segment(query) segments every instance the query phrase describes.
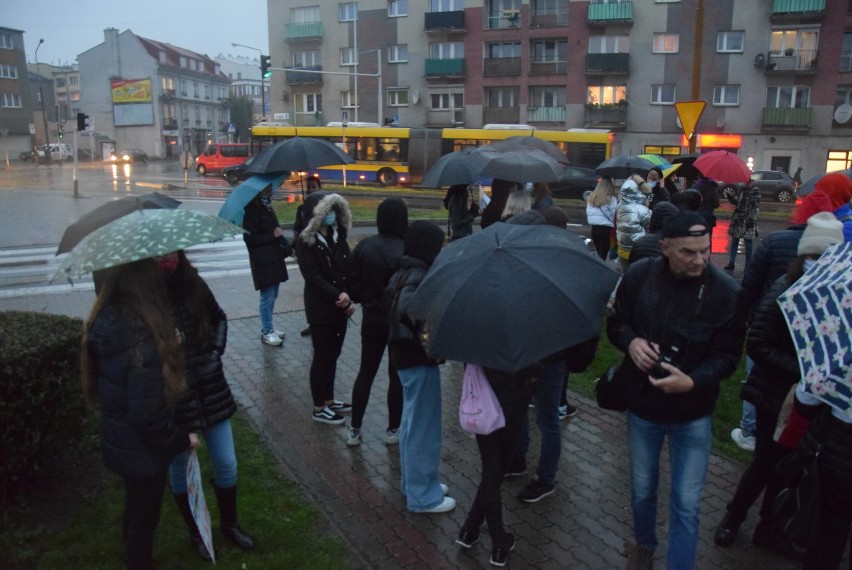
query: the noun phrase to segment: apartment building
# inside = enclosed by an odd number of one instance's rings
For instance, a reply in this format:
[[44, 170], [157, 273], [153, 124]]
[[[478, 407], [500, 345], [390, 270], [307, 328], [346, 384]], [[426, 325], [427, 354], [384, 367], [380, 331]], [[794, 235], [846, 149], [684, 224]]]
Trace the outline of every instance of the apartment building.
[[254, 121], [259, 121], [265, 114], [262, 107], [265, 102], [268, 113], [269, 107], [269, 86], [261, 79], [260, 62], [259, 57], [250, 57], [219, 54], [214, 60], [221, 66], [221, 71], [227, 76], [230, 82], [230, 94], [232, 98], [245, 97], [252, 101]]
[[[0, 26], [0, 136], [0, 152], [4, 158], [6, 152], [15, 158], [19, 152], [31, 148], [35, 143], [34, 104], [31, 91], [24, 44], [23, 31]], [[33, 124], [33, 131], [29, 130]]]
[[270, 53], [275, 71], [269, 82], [272, 119], [298, 125], [322, 124], [343, 119], [387, 123], [395, 117], [402, 126], [479, 127], [488, 123], [521, 123], [544, 129], [595, 128], [615, 132], [616, 152], [636, 154], [646, 152], [674, 156], [688, 149], [673, 103], [701, 99], [707, 103], [697, 127], [697, 150], [726, 148], [752, 160], [755, 169], [781, 169], [791, 172], [802, 165], [805, 176], [852, 165], [852, 4], [849, 0], [645, 0], [629, 1], [517, 0], [362, 0], [355, 2], [319, 2], [315, 0], [268, 1]]

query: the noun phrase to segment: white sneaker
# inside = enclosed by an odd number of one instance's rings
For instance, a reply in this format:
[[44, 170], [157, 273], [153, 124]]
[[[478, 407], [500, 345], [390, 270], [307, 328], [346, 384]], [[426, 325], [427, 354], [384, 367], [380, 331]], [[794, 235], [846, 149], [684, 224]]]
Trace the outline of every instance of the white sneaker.
[[266, 334], [262, 334], [262, 343], [272, 346], [281, 346], [284, 340], [274, 332], [271, 332]]
[[274, 334], [278, 336], [282, 341], [286, 340], [286, 334], [282, 331], [274, 330], [273, 333]]
[[442, 483], [440, 485], [443, 494], [445, 497], [448, 493], [448, 487], [446, 484]]
[[387, 429], [385, 438], [384, 443], [389, 446], [394, 445], [399, 445], [399, 438], [398, 429]]
[[744, 435], [741, 428], [737, 427], [732, 430], [731, 435], [732, 440], [742, 449], [748, 451], [753, 452], [755, 448], [755, 436], [748, 436]]
[[360, 445], [362, 441], [361, 430], [357, 428], [350, 427], [348, 431], [347, 446], [355, 447]]
[[444, 497], [443, 501], [438, 505], [430, 509], [425, 510], [419, 512], [426, 513], [443, 513], [448, 512], [454, 509], [456, 505], [455, 499], [448, 497]]

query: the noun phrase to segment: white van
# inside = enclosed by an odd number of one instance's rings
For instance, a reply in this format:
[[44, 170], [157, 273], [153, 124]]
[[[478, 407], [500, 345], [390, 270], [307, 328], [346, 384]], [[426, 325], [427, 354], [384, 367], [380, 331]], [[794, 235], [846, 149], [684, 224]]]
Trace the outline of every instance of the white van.
[[67, 143], [52, 143], [48, 145], [50, 152], [52, 161], [66, 161], [70, 162], [73, 161], [73, 150], [71, 145]]

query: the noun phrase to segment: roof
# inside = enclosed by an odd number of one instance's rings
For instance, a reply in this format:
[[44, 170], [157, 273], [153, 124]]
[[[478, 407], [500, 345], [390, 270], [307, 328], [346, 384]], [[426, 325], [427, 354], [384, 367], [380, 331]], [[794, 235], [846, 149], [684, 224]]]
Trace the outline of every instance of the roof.
[[197, 72], [206, 75], [222, 77], [227, 77], [221, 71], [217, 74], [214, 70], [221, 65], [218, 62], [206, 55], [166, 43], [161, 42], [136, 35], [137, 38], [143, 47], [153, 59], [160, 61], [160, 53], [164, 52], [166, 55], [165, 65], [181, 68], [180, 61], [180, 57], [190, 58], [204, 62], [204, 72]]

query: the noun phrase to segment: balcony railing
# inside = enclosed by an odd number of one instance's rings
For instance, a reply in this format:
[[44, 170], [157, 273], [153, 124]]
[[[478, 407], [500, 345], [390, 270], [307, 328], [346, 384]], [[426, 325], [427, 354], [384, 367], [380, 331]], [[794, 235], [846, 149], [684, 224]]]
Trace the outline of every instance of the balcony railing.
[[590, 53], [586, 55], [586, 73], [629, 73], [629, 53]]
[[530, 67], [530, 75], [558, 74], [563, 75], [567, 73], [567, 61], [541, 62], [532, 61]]
[[[314, 83], [312, 84], [322, 83], [322, 79], [323, 75], [318, 73], [307, 73], [305, 72], [289, 70], [285, 72], [285, 81], [289, 84], [303, 84]], [[322, 71], [322, 65], [316, 65], [314, 66], [305, 66], [303, 69], [313, 71]]]
[[483, 123], [486, 124], [492, 123], [507, 124], [516, 124], [520, 123], [520, 107], [483, 107]]
[[809, 71], [816, 71], [817, 66], [818, 50], [790, 50], [780, 51], [769, 51], [767, 70], [769, 72], [783, 72], [792, 71], [796, 72]]
[[464, 30], [465, 26], [464, 11], [451, 11], [449, 12], [427, 12], [425, 15], [425, 31], [430, 32], [448, 30]]
[[532, 123], [565, 123], [566, 119], [566, 110], [564, 106], [562, 107], [527, 107], [527, 122]]
[[586, 127], [610, 127], [625, 126], [627, 117], [627, 106], [615, 106], [597, 107], [587, 106], [585, 112], [585, 123]]
[[289, 42], [307, 40], [321, 39], [323, 35], [323, 26], [321, 22], [307, 22], [303, 23], [289, 23], [285, 25], [285, 41]]
[[771, 16], [782, 15], [791, 15], [807, 13], [825, 12], [826, 0], [772, 0]]
[[811, 124], [812, 108], [789, 108], [765, 107], [763, 113], [763, 118], [762, 125], [765, 127], [781, 127], [810, 128]]
[[307, 113], [298, 112], [293, 114], [293, 124], [296, 126], [323, 126], [323, 113], [321, 112]]
[[427, 112], [427, 126], [433, 127], [450, 126], [455, 126], [464, 125], [464, 119], [465, 113], [464, 109], [459, 108], [457, 109], [429, 109]]
[[568, 23], [568, 9], [553, 9], [551, 10], [543, 10], [539, 12], [533, 11], [530, 16], [531, 21], [530, 24], [531, 27], [553, 27], [566, 26]]
[[517, 28], [521, 28], [521, 16], [519, 10], [504, 10], [498, 14], [489, 14], [485, 16], [485, 25], [486, 29], [496, 29]]
[[444, 76], [465, 76], [465, 61], [463, 57], [458, 59], [425, 59], [425, 74], [427, 77]]
[[520, 75], [521, 69], [521, 57], [503, 57], [501, 58], [484, 58], [484, 65], [483, 74], [487, 76], [514, 75]]
[[590, 23], [617, 22], [632, 22], [633, 18], [632, 13], [633, 2], [603, 3], [599, 1], [594, 1], [589, 4], [587, 18]]
[[163, 129], [168, 130], [175, 130], [178, 128], [178, 124], [176, 119], [165, 119], [163, 122]]
[[838, 71], [841, 72], [848, 72], [852, 71], [852, 51], [846, 50], [841, 51], [839, 66]]
[[176, 90], [174, 89], [163, 89], [162, 92], [162, 97], [165, 98], [174, 98], [176, 95]]

